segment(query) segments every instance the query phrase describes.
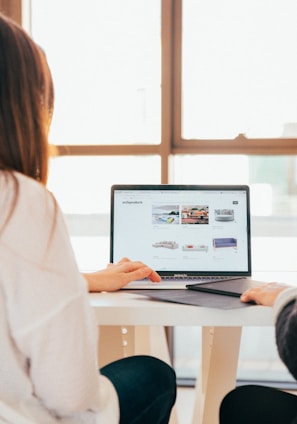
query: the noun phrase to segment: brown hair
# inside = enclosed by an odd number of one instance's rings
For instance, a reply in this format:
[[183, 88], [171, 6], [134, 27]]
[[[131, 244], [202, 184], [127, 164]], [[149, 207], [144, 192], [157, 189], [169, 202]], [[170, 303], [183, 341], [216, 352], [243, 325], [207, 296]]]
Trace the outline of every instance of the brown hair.
[[51, 116], [53, 110], [54, 94], [52, 78], [44, 53], [24, 30], [17, 24], [0, 13], [0, 170], [11, 171], [17, 171], [46, 184], [48, 173], [48, 163], [49, 155], [48, 134]]

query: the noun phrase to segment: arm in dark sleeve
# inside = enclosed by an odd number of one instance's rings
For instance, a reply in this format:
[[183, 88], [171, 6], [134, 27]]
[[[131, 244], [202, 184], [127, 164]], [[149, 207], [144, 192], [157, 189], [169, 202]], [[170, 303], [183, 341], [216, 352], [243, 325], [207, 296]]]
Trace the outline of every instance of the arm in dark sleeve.
[[297, 381], [297, 303], [294, 299], [284, 307], [279, 314], [276, 323], [276, 341], [279, 355], [282, 360], [290, 372], [294, 377]]

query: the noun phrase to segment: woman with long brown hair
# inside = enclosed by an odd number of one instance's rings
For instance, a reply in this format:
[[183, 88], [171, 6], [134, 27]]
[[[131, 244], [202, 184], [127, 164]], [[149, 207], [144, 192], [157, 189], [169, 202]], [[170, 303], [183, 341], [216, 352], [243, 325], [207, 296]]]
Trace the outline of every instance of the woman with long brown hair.
[[77, 266], [61, 210], [54, 197], [46, 188], [49, 155], [48, 134], [54, 102], [54, 93], [51, 75], [44, 53], [24, 30], [11, 20], [0, 14], [0, 255], [1, 261], [0, 272], [0, 421], [11, 423], [27, 422], [40, 424], [65, 423], [69, 424], [82, 423], [164, 424], [168, 422], [176, 394], [175, 374], [171, 367], [156, 358], [144, 356], [137, 356], [117, 361], [97, 371], [97, 332], [87, 296], [88, 291], [117, 290], [133, 279], [147, 277], [156, 282], [161, 278], [151, 269], [141, 262], [133, 262], [126, 259], [95, 273], [82, 275]]

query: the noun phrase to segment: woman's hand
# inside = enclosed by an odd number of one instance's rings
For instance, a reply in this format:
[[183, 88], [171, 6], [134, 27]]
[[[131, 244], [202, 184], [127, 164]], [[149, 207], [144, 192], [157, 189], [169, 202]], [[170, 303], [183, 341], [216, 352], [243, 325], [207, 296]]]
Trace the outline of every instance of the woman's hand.
[[157, 283], [161, 281], [161, 277], [152, 269], [141, 262], [136, 261], [132, 261], [127, 258], [123, 258], [117, 264], [109, 264], [107, 268], [96, 272], [83, 274], [88, 284], [88, 290], [91, 292], [98, 292], [105, 291], [110, 292], [118, 290], [133, 280], [140, 280], [148, 277], [152, 282]]
[[249, 302], [253, 301], [257, 304], [267, 306], [272, 306], [280, 292], [284, 290], [290, 286], [280, 283], [267, 283], [260, 287], [253, 288], [249, 289], [242, 294], [240, 298], [241, 302]]

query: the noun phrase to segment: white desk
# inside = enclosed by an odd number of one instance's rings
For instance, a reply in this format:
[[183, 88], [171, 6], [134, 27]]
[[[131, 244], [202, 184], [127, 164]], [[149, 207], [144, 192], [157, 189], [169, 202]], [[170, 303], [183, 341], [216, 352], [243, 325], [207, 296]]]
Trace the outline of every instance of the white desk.
[[[95, 311], [98, 323], [101, 327], [100, 347], [100, 357], [101, 365], [124, 355], [143, 353], [150, 353], [169, 361], [168, 351], [163, 326], [199, 326], [203, 328], [202, 335], [201, 376], [197, 382], [197, 394], [193, 414], [193, 424], [218, 424], [217, 411], [222, 398], [235, 385], [241, 330], [242, 326], [273, 326], [273, 319], [270, 309], [256, 306], [248, 308], [229, 311], [181, 305], [145, 300], [136, 296], [125, 293], [114, 293], [112, 294], [91, 294], [90, 299]], [[257, 237], [252, 239], [253, 267], [255, 278], [267, 281], [281, 281], [297, 285], [296, 251], [297, 247], [297, 237]], [[72, 242], [81, 270], [90, 270], [103, 268], [109, 260], [108, 255], [109, 248], [108, 237], [72, 237]], [[120, 333], [123, 325], [129, 330], [127, 334]]]
[[[170, 362], [166, 340], [164, 326], [202, 326], [202, 356], [200, 377], [197, 381], [195, 403], [193, 413], [193, 424], [218, 424], [218, 409], [223, 396], [230, 390], [235, 387], [241, 332], [242, 326], [273, 326], [272, 308], [258, 306], [229, 310], [224, 310], [169, 303], [150, 300], [142, 296], [122, 292], [112, 293], [90, 294], [90, 299], [100, 330], [99, 352], [100, 366], [115, 359], [132, 354], [150, 354]], [[177, 423], [177, 417], [174, 413], [171, 423]]]

